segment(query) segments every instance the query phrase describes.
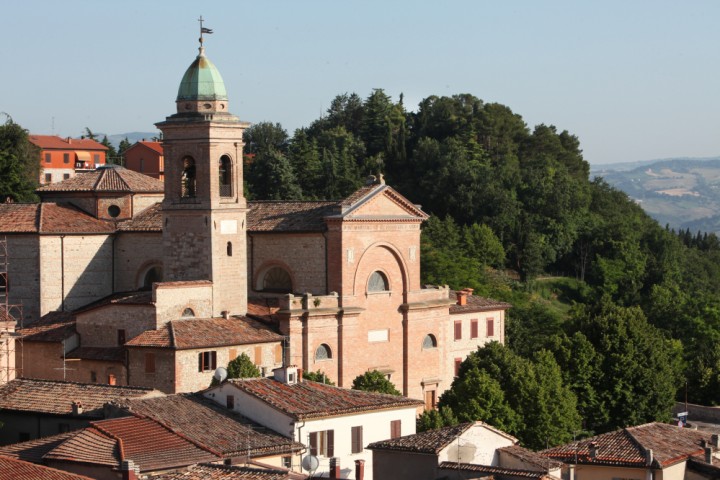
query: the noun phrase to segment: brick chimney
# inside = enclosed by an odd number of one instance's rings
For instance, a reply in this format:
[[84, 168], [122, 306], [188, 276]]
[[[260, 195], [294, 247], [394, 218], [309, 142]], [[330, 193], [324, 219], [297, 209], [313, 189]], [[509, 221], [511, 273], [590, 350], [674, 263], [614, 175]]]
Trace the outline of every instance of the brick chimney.
[[335, 479], [340, 479], [341, 477], [341, 472], [340, 461], [337, 457], [334, 457], [330, 458], [330, 477], [328, 478]]
[[457, 305], [461, 306], [465, 306], [467, 303], [467, 293], [465, 290], [461, 290], [456, 292], [457, 298]]
[[77, 401], [74, 401], [71, 403], [72, 407], [72, 411], [73, 415], [79, 415], [83, 413], [83, 406], [81, 402]]
[[591, 459], [591, 460], [595, 460], [597, 456], [598, 448], [598, 444], [595, 442], [591, 442], [589, 445], [589, 455]]
[[132, 460], [123, 460], [121, 464], [121, 468], [122, 480], [138, 480], [139, 476], [139, 468], [137, 468]]
[[359, 459], [360, 460], [355, 460], [355, 467], [356, 465], [355, 474], [355, 480], [364, 480], [364, 476], [365, 460]]

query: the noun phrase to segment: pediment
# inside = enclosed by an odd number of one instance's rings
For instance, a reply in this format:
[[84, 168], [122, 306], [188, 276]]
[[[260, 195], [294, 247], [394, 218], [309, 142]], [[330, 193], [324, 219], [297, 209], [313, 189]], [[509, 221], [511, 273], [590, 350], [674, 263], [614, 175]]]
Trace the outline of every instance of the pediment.
[[345, 211], [342, 215], [344, 219], [390, 218], [406, 218], [410, 217], [424, 220], [428, 217], [425, 213], [396, 191], [390, 187], [385, 186], [370, 193], [365, 197], [356, 202], [352, 207]]

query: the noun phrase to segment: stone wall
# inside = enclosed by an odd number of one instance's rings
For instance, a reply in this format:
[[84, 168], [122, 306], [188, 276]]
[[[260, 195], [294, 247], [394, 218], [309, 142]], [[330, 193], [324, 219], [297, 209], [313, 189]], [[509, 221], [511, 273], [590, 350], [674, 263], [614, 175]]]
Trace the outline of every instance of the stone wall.
[[304, 293], [309, 292], [315, 295], [327, 294], [325, 237], [321, 233], [303, 234], [282, 233], [284, 234], [248, 234], [248, 264], [249, 275], [252, 280], [250, 288], [252, 292], [261, 292], [264, 274], [270, 268], [278, 266], [286, 270], [290, 275], [293, 285], [293, 293]]
[[23, 323], [27, 324], [40, 318], [40, 294], [41, 290], [39, 270], [40, 250], [40, 243], [38, 235], [7, 235], [7, 242], [8, 280], [9, 284], [8, 297], [10, 304], [21, 304], [23, 309]]
[[197, 282], [170, 282], [156, 283], [153, 292], [153, 299], [156, 309], [156, 328], [169, 321], [181, 318], [185, 309], [191, 308], [196, 318], [212, 318], [212, 283], [208, 281], [199, 281]]
[[82, 345], [86, 347], [120, 347], [118, 331], [124, 329], [126, 342], [145, 331], [155, 329], [157, 325], [155, 321], [155, 310], [153, 305], [110, 304], [76, 314], [76, 328], [82, 339]]
[[[176, 393], [175, 368], [175, 350], [171, 349], [139, 347], [128, 347], [128, 364], [129, 376], [128, 381], [131, 386], [149, 387], [154, 388], [165, 393]], [[147, 370], [148, 363], [147, 356], [149, 355], [154, 356], [154, 372]]]
[[120, 233], [115, 240], [115, 291], [132, 291], [141, 287], [146, 271], [153, 266], [162, 266], [163, 254], [163, 245], [161, 233], [136, 233]]
[[133, 197], [133, 216], [137, 215], [148, 208], [159, 202], [163, 201], [163, 194], [135, 194]]

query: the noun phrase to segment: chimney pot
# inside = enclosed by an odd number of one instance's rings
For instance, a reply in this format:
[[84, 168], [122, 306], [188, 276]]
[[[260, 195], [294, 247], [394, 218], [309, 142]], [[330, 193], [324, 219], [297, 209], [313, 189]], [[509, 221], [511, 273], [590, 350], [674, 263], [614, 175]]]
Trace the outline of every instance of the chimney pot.
[[71, 405], [72, 405], [72, 412], [74, 415], [78, 415], [83, 413], [83, 407], [82, 403], [77, 401], [73, 401]]
[[226, 311], [222, 311], [222, 317], [227, 320], [230, 316], [229, 311], [225, 310]]
[[337, 457], [334, 457], [330, 458], [330, 478], [333, 479], [340, 479], [341, 477], [341, 471], [340, 462], [338, 458]]
[[711, 449], [713, 448], [708, 446], [704, 448], [704, 455], [706, 463], [711, 464], [712, 464], [713, 450]]
[[121, 471], [123, 480], [138, 480], [139, 476], [139, 469], [137, 468], [132, 460], [123, 460], [121, 464]]
[[720, 448], [720, 435], [716, 434], [712, 434], [711, 437], [711, 445], [716, 449]]
[[589, 453], [591, 460], [595, 460], [597, 456], [598, 444], [595, 442], [591, 442], [589, 445]]
[[355, 473], [355, 480], [364, 480], [364, 476], [365, 460], [360, 459], [355, 461], [356, 468]]
[[467, 303], [467, 292], [465, 291], [458, 291], [456, 292], [457, 300], [457, 305], [462, 306], [466, 305]]

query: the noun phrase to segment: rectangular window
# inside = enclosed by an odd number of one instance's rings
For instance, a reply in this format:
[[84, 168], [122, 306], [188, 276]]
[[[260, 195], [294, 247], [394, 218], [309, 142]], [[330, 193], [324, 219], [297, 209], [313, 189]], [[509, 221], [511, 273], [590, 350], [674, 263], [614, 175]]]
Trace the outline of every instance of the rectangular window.
[[292, 457], [290, 456], [283, 456], [282, 459], [282, 466], [287, 469], [291, 469], [292, 467]]
[[45, 162], [47, 163], [51, 163], [51, 153], [45, 153]]
[[69, 153], [64, 153], [63, 156], [63, 162], [66, 164], [70, 163], [69, 157]]
[[486, 336], [489, 337], [493, 337], [494, 335], [494, 318], [491, 317], [486, 319]]
[[153, 353], [146, 353], [145, 356], [145, 373], [155, 373], [156, 369], [155, 360], [155, 354]]
[[364, 448], [363, 441], [363, 426], [355, 426], [351, 428], [351, 453], [355, 454], [356, 453], [362, 453]]
[[462, 339], [462, 321], [458, 320], [460, 321], [455, 321], [454, 326], [454, 340], [457, 341]]
[[256, 366], [260, 366], [263, 364], [262, 347], [260, 346], [256, 346], [254, 350], [254, 362]]
[[460, 367], [462, 362], [462, 358], [455, 358], [454, 363], [454, 375], [457, 376], [459, 375]]
[[97, 372], [93, 371], [91, 371], [90, 374], [90, 382], [93, 383], [97, 383]]
[[283, 351], [282, 344], [278, 344], [275, 348], [275, 354], [274, 356], [275, 364], [281, 364], [283, 360]]
[[427, 390], [425, 393], [425, 410], [431, 410], [435, 409], [436, 405], [436, 390]]
[[226, 398], [226, 407], [231, 410], [234, 409], [235, 402], [234, 401], [234, 395], [227, 395]]
[[478, 338], [479, 334], [478, 321], [477, 319], [472, 319], [471, 322], [471, 338], [474, 339]]
[[139, 170], [140, 172], [144, 172], [144, 159], [141, 158], [139, 161]]
[[116, 377], [115, 374], [108, 374], [108, 382], [106, 382], [110, 385], [116, 385], [117, 383]]
[[117, 337], [118, 345], [121, 346], [125, 344], [126, 340], [126, 331], [123, 329], [118, 329], [117, 332]]
[[212, 371], [216, 369], [216, 351], [208, 351], [204, 352], [200, 352], [198, 355], [199, 361], [199, 372]]
[[70, 178], [70, 174], [65, 173], [64, 175], [63, 173], [63, 179], [66, 180]]
[[310, 433], [310, 454], [316, 456], [334, 457], [334, 430], [325, 430], [327, 431], [314, 432]]
[[44, 177], [45, 179], [45, 183], [52, 183], [52, 174], [48, 173], [46, 173]]
[[396, 438], [402, 436], [401, 429], [401, 420], [394, 420], [390, 422], [391, 432], [391, 439]]
[[100, 162], [100, 155], [98, 154], [93, 154], [93, 160], [96, 165], [98, 165]]

